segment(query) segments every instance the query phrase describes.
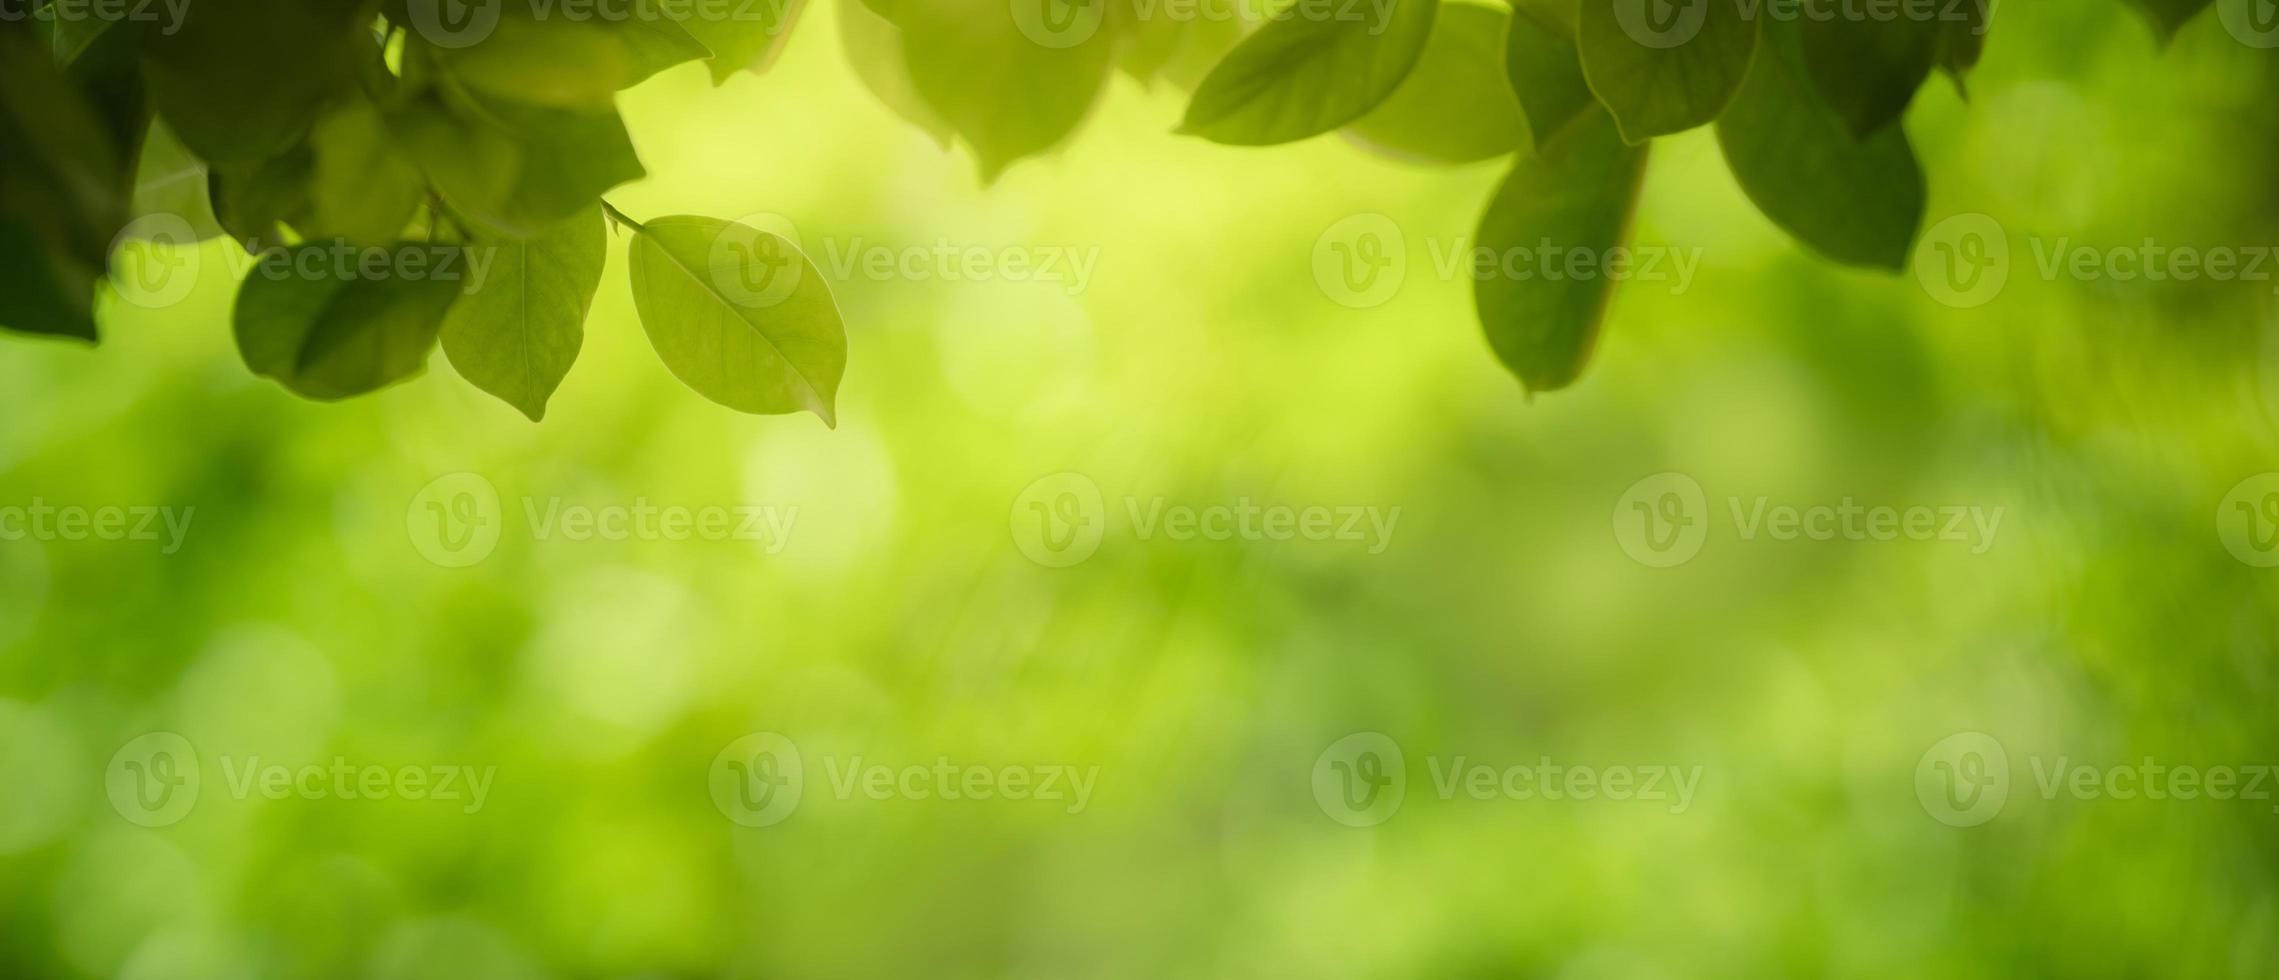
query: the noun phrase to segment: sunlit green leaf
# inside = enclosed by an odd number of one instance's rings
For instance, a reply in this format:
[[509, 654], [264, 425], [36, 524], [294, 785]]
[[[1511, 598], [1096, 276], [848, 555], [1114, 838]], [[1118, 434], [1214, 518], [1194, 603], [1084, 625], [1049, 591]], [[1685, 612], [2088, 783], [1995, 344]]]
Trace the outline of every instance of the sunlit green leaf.
[[418, 167], [407, 157], [387, 127], [381, 112], [369, 102], [358, 98], [340, 104], [327, 113], [312, 130], [310, 144], [315, 158], [309, 186], [310, 221], [302, 231], [306, 237], [341, 237], [359, 243], [373, 244], [394, 241], [402, 232], [426, 192], [426, 183]]
[[1451, 164], [1483, 160], [1513, 152], [1528, 143], [1528, 124], [1519, 102], [1506, 84], [1504, 35], [1513, 16], [1507, 8], [1453, 0], [1440, 10], [1424, 53], [1416, 67], [1385, 102], [1343, 130], [1351, 139], [1395, 157], [1424, 163]]
[[583, 340], [583, 326], [605, 265], [606, 231], [599, 205], [539, 236], [524, 240], [482, 241], [469, 248], [493, 255], [485, 277], [455, 304], [443, 325], [440, 343], [455, 368], [473, 384], [509, 403], [536, 422], [544, 417], [548, 400], [577, 358]]
[[1373, 7], [1362, 5], [1299, 5], [1287, 8], [1234, 48], [1202, 82], [1190, 102], [1180, 132], [1231, 145], [1270, 145], [1308, 138], [1351, 123], [1386, 101], [1416, 65], [1430, 38], [1438, 0], [1393, 0], [1381, 24]]
[[930, 135], [945, 148], [949, 146], [956, 132], [919, 94], [910, 74], [901, 29], [861, 2], [837, 2], [840, 35], [848, 62], [868, 90], [898, 116]]
[[1013, 0], [1014, 9], [1009, 16], [1006, 0], [897, 0], [892, 17], [903, 32], [906, 63], [912, 83], [925, 104], [975, 150], [984, 182], [994, 180], [1011, 162], [1051, 149], [1076, 129], [1102, 90], [1110, 71], [1110, 38], [1098, 34], [1066, 47], [1051, 47], [1023, 33], [1023, 5], [1033, 12], [1059, 0]]
[[481, 231], [515, 238], [537, 234], [583, 210], [607, 190], [645, 174], [620, 117], [613, 111], [593, 112], [520, 105], [459, 92], [440, 100], [422, 100], [392, 114], [388, 123], [456, 216], [475, 223]]
[[783, 2], [743, 2], [709, 6], [694, 4], [679, 25], [709, 51], [708, 68], [716, 85], [740, 71], [762, 72], [778, 56], [807, 0], [787, 0]]
[[[469, 263], [464, 249], [406, 243], [387, 248], [345, 251], [325, 244], [269, 252], [249, 273], [237, 299], [233, 317], [236, 340], [246, 364], [255, 374], [273, 379], [306, 398], [332, 400], [367, 393], [417, 374], [423, 368], [449, 306], [460, 294]], [[373, 275], [367, 263], [374, 253], [386, 256], [385, 274]]]
[[1566, 253], [1580, 250], [1601, 258], [1626, 242], [1646, 159], [1646, 148], [1625, 144], [1608, 116], [1594, 110], [1532, 154], [1524, 155], [1490, 202], [1478, 228], [1477, 247], [1493, 258], [1492, 268], [1475, 268], [1475, 303], [1490, 344], [1502, 363], [1532, 392], [1556, 390], [1574, 383], [1585, 367], [1603, 321], [1613, 282], [1604, 274], [1588, 277], [1513, 276], [1503, 270], [1501, 257], [1547, 245]]
[[224, 234], [212, 210], [208, 189], [209, 171], [203, 162], [192, 156], [162, 120], [153, 119], [142, 147], [130, 207], [131, 220], [163, 215], [180, 222], [165, 229], [175, 236], [187, 232], [189, 241], [201, 241]]
[[1689, 129], [1712, 122], [1731, 100], [1746, 75], [1757, 44], [1757, 20], [1747, 14], [1743, 6], [1722, 0], [1586, 0], [1581, 6], [1578, 41], [1584, 72], [1593, 91], [1612, 113], [1625, 139], [1634, 143]]
[[646, 332], [663, 361], [679, 379], [706, 398], [737, 410], [760, 415], [810, 411], [835, 427], [835, 398], [846, 360], [846, 339], [841, 317], [819, 270], [790, 242], [771, 233], [712, 218], [675, 215], [638, 226], [631, 248], [631, 273], [635, 304]]
[[1734, 175], [1746, 193], [1771, 220], [1817, 252], [1844, 263], [1895, 269], [1904, 267], [1921, 224], [1925, 198], [1924, 178], [1902, 126], [1892, 125], [1864, 141], [1855, 140], [1845, 120], [1817, 94], [1807, 77], [1794, 30], [1775, 29], [1767, 31], [1767, 41], [1745, 89], [1718, 124], [1718, 138]]

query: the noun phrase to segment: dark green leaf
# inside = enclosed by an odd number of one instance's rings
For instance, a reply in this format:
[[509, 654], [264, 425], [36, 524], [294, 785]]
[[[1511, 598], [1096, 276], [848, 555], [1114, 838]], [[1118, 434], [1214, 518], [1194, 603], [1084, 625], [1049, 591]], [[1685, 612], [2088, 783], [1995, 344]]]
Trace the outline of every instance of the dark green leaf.
[[1712, 122], [1730, 101], [1744, 79], [1757, 43], [1757, 23], [1741, 4], [1719, 0], [1587, 0], [1582, 4], [1577, 38], [1584, 72], [1593, 91], [1612, 113], [1625, 140], [1636, 143]]
[[1926, 192], [1923, 176], [1902, 127], [1893, 125], [1862, 142], [1854, 139], [1844, 119], [1816, 93], [1806, 75], [1794, 30], [1768, 28], [1767, 41], [1745, 89], [1718, 124], [1719, 141], [1738, 183], [1768, 218], [1813, 249], [1839, 262], [1897, 270], [1904, 268], [1922, 220]]
[[457, 302], [444, 322], [440, 343], [455, 368], [473, 384], [509, 403], [536, 422], [544, 417], [548, 400], [579, 355], [585, 319], [605, 265], [606, 235], [603, 216], [598, 205], [539, 236], [525, 240], [484, 241], [472, 247], [496, 255], [484, 280]]
[[1492, 268], [1475, 269], [1475, 301], [1481, 322], [1497, 356], [1530, 392], [1556, 390], [1572, 384], [1582, 373], [1601, 327], [1613, 283], [1607, 275], [1584, 277], [1513, 276], [1504, 273], [1502, 257], [1548, 245], [1564, 252], [1581, 250], [1602, 258], [1625, 244], [1646, 159], [1646, 148], [1626, 144], [1607, 115], [1593, 110], [1532, 155], [1523, 155], [1487, 208], [1477, 233], [1477, 246], [1494, 259]]
[[1505, 63], [1509, 84], [1522, 106], [1535, 144], [1545, 143], [1598, 104], [1583, 75], [1571, 26], [1521, 7], [1511, 19], [1506, 45]]
[[657, 219], [637, 228], [631, 251], [631, 277], [637, 311], [657, 353], [678, 378], [709, 400], [755, 415], [810, 411], [835, 427], [835, 396], [846, 362], [846, 339], [840, 315], [821, 274], [793, 243], [767, 232], [713, 218], [680, 216]]
[[[1360, 5], [1302, 6], [1287, 8], [1234, 48], [1201, 83], [1188, 107], [1180, 132], [1231, 145], [1271, 145], [1308, 138], [1351, 123], [1386, 101], [1416, 65], [1430, 37], [1438, 0], [1393, 0], [1385, 24], [1368, 19], [1375, 8]], [[1332, 16], [1312, 16], [1325, 9]]]
[[1801, 24], [1805, 66], [1819, 93], [1844, 120], [1855, 137], [1863, 139], [1898, 120], [1934, 67], [1946, 21], [1902, 19], [1887, 22], [1835, 16], [1825, 20], [1807, 19]]
[[88, 93], [57, 69], [39, 39], [26, 29], [0, 30], [0, 325], [19, 331], [94, 339], [93, 297], [114, 237], [125, 221], [129, 182], [123, 163], [128, 149], [120, 145], [111, 122]]
[[298, 144], [279, 157], [248, 167], [216, 165], [209, 180], [209, 193], [217, 220], [223, 229], [247, 248], [256, 251], [281, 244], [285, 237], [280, 226], [299, 226], [309, 223], [311, 208], [309, 193], [315, 166], [314, 152], [305, 144]]
[[279, 155], [302, 139], [323, 106], [353, 83], [357, 64], [378, 54], [370, 33], [370, 11], [354, 3], [287, 3], [274, 0], [198, 0], [187, 5], [181, 29], [171, 35], [152, 31], [144, 68], [157, 109], [187, 146], [211, 164], [254, 165]]
[[1980, 0], [1970, 0], [1962, 4], [1957, 19], [1943, 21], [1938, 48], [1937, 63], [1961, 86], [1966, 75], [1977, 66], [1982, 56], [1988, 28], [1987, 11]]
[[[454, 247], [405, 243], [388, 248], [345, 250], [326, 244], [267, 252], [249, 274], [237, 299], [233, 317], [236, 339], [245, 362], [255, 374], [274, 379], [303, 397], [329, 401], [367, 393], [417, 374], [423, 367], [450, 305], [459, 296], [470, 267], [466, 250]], [[373, 253], [384, 254], [390, 264], [385, 274], [373, 275], [364, 264]]]

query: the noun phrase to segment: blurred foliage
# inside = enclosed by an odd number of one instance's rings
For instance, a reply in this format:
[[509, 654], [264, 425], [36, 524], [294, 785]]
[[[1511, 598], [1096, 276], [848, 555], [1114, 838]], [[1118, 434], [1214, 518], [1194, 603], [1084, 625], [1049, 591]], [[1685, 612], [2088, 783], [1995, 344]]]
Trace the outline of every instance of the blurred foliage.
[[[630, 214], [773, 214], [795, 229], [845, 311], [851, 356], [834, 433], [807, 419], [750, 419], [695, 402], [649, 354], [630, 282], [602, 280], [550, 425], [439, 376], [333, 406], [305, 403], [234, 363], [229, 242], [199, 245], [195, 289], [161, 310], [100, 291], [105, 352], [16, 342], [0, 356], [0, 506], [194, 507], [185, 542], [0, 539], [0, 975], [42, 977], [1275, 976], [2263, 976], [2279, 965], [2279, 859], [2268, 802], [2041, 799], [2025, 758], [2208, 765], [2279, 763], [2276, 582], [2226, 553], [2213, 522], [2231, 488], [2270, 469], [2279, 443], [2279, 300], [2265, 281], [2042, 276], [2037, 249], [2279, 245], [2274, 60], [2203, 17], [2166, 42], [2110, 5], [2006, 5], [1968, 89], [1922, 87], [1904, 123], [1927, 173], [1926, 223], [1984, 214], [2009, 232], [2010, 283], [1985, 306], [1952, 308], [1913, 276], [1844, 269], [1803, 253], [1726, 167], [1727, 134], [1695, 130], [1658, 141], [1640, 179], [1633, 240], [1703, 254], [1690, 290], [1626, 288], [1611, 299], [1597, 368], [1563, 397], [1524, 404], [1481, 348], [1469, 277], [1430, 274], [1506, 178], [1497, 162], [1423, 171], [1322, 140], [1260, 154], [1165, 137], [1189, 109], [1185, 93], [1120, 77], [1051, 165], [1010, 167], [993, 186], [873, 97], [845, 58], [870, 10], [847, 1], [805, 25], [765, 78], [675, 66], [618, 97], [650, 176], [611, 195]], [[1423, 758], [1699, 763], [1708, 774], [1691, 810], [1433, 797]], [[1930, 542], [1740, 540], [1722, 516], [1726, 497], [2008, 508], [2001, 536], [1983, 555]], [[1092, 805], [832, 798], [820, 762], [1098, 764]], [[1341, 542], [1135, 540], [1122, 500], [1403, 508], [1383, 554]], [[497, 767], [487, 802], [232, 797], [213, 759]], [[630, 506], [798, 506], [788, 542], [535, 539], [523, 505]], [[1101, 256], [1090, 285], [834, 275], [834, 248], [1076, 244]], [[1311, 798], [1307, 772], [1326, 745], [1360, 730], [1394, 736], [1412, 760], [1407, 804], [1378, 828], [1339, 826]], [[739, 827], [706, 794], [706, 765], [753, 731], [784, 732], [811, 756], [808, 799], [781, 825]], [[1669, 470], [1707, 487], [1718, 522], [1698, 558], [1666, 570], [1632, 562], [1608, 531], [1626, 487]], [[1964, 730], [1998, 736], [2016, 769], [2008, 808], [1983, 827], [1951, 828], [1927, 815], [1913, 783], [1926, 747]], [[203, 798], [179, 824], [138, 827], [105, 797], [113, 753], [147, 732], [177, 732], [207, 755]], [[1107, 495], [1110, 537], [1088, 561], [1056, 570], [1024, 558], [1006, 516], [1028, 484], [1081, 472]], [[1307, 266], [1325, 227], [1378, 214], [1409, 235], [1408, 279], [1387, 304], [1339, 304]], [[507, 533], [480, 564], [438, 568], [414, 546], [421, 489], [453, 473], [477, 473], [503, 497]]]

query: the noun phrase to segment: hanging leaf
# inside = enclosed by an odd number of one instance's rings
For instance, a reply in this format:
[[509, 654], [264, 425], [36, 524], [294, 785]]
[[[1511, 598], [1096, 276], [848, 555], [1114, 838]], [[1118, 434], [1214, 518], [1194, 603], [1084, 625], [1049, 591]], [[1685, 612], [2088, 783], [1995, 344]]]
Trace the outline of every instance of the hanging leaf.
[[[1008, 16], [1006, 0], [896, 0], [891, 17], [903, 31], [905, 61], [913, 86], [930, 109], [974, 148], [984, 183], [993, 181], [1010, 163], [1051, 149], [1076, 129], [1103, 89], [1110, 70], [1110, 38], [1100, 34], [1066, 47], [1050, 47], [1023, 33], [1024, 7], [1032, 11], [1063, 0], [1012, 0], [1016, 9]], [[1030, 13], [1031, 22], [1041, 21], [1042, 14]]]
[[1843, 116], [1819, 97], [1806, 76], [1795, 30], [1768, 28], [1767, 42], [1742, 94], [1718, 124], [1719, 141], [1738, 183], [1766, 216], [1815, 251], [1842, 263], [1898, 270], [1905, 267], [1922, 220], [1926, 195], [1924, 178], [1902, 127], [1890, 126], [1863, 142], [1855, 140]]
[[175, 33], [149, 32], [144, 69], [156, 108], [186, 145], [208, 163], [250, 166], [275, 157], [302, 139], [324, 105], [354, 84], [354, 66], [378, 55], [369, 28], [370, 12], [350, 3], [280, 3], [273, 0], [202, 0], [184, 5], [185, 17]]
[[1509, 9], [1453, 0], [1442, 7], [1417, 66], [1385, 102], [1342, 131], [1356, 142], [1399, 159], [1435, 164], [1459, 164], [1510, 154], [1528, 143], [1528, 121], [1517, 98], [1506, 84], [1504, 38], [1513, 16]]
[[896, 115], [927, 133], [946, 150], [956, 132], [919, 94], [908, 67], [901, 28], [862, 3], [843, 0], [835, 5], [839, 13], [839, 30], [846, 56], [863, 85]]
[[1964, 88], [1965, 77], [1981, 60], [1989, 26], [1987, 10], [1979, 0], [1970, 0], [1961, 5], [1959, 18], [1943, 20], [1936, 59], [1939, 67], [1951, 76], [1959, 88]]
[[333, 107], [313, 128], [310, 140], [313, 162], [308, 185], [309, 222], [301, 229], [307, 238], [336, 237], [363, 244], [387, 243], [399, 237], [428, 190], [421, 171], [402, 151], [377, 107], [360, 97]]
[[209, 170], [187, 150], [161, 120], [153, 119], [142, 146], [130, 208], [129, 230], [136, 230], [136, 220], [162, 215], [180, 221], [166, 228], [170, 238], [188, 234], [171, 244], [191, 244], [224, 234], [213, 212], [208, 188]]
[[1801, 24], [1804, 62], [1817, 91], [1845, 121], [1854, 137], [1863, 139], [1898, 120], [1933, 69], [1938, 56], [1946, 21], [1901, 19], [1890, 22], [1836, 17], [1825, 20], [1807, 19]]
[[2211, 0], [2129, 0], [2150, 19], [2164, 44], [2173, 38], [2178, 31], [2211, 4]]
[[283, 226], [308, 224], [311, 209], [309, 194], [315, 166], [313, 151], [305, 144], [298, 144], [280, 156], [249, 167], [217, 165], [210, 175], [209, 193], [217, 219], [226, 232], [252, 252], [277, 245], [285, 239]]
[[[313, 245], [268, 252], [247, 277], [237, 299], [233, 316], [236, 339], [245, 362], [256, 375], [272, 378], [302, 397], [333, 400], [372, 392], [422, 371], [448, 308], [459, 295], [469, 266], [467, 252], [455, 247], [406, 243], [383, 249], [345, 251], [333, 246]], [[373, 275], [365, 264], [371, 254], [387, 255], [387, 274]]]
[[494, 258], [483, 281], [455, 304], [441, 329], [441, 345], [453, 365], [468, 381], [515, 407], [533, 421], [542, 420], [550, 397], [575, 362], [582, 344], [583, 326], [605, 265], [606, 230], [599, 205], [535, 238], [479, 242], [471, 248], [490, 251]]
[[1496, 355], [1530, 392], [1560, 390], [1578, 379], [1596, 342], [1613, 285], [1608, 276], [1513, 276], [1504, 267], [1502, 258], [1547, 245], [1562, 252], [1583, 251], [1602, 258], [1625, 244], [1646, 160], [1646, 148], [1625, 144], [1607, 114], [1593, 111], [1548, 139], [1540, 153], [1523, 156], [1490, 202], [1477, 232], [1477, 246], [1494, 267], [1475, 269], [1475, 301], [1480, 320]]
[[1531, 145], [1541, 144], [1598, 104], [1583, 75], [1572, 26], [1522, 6], [1510, 20], [1506, 42], [1505, 65], [1509, 84], [1522, 106], [1531, 131]]
[[478, 224], [477, 230], [496, 236], [523, 237], [538, 234], [585, 209], [611, 188], [645, 175], [619, 114], [518, 105], [458, 91], [446, 83], [442, 99], [421, 99], [390, 115], [390, 128], [455, 215]]
[[846, 362], [846, 340], [841, 316], [819, 271], [793, 243], [771, 233], [708, 217], [674, 216], [636, 225], [631, 251], [631, 276], [636, 308], [654, 348], [674, 375], [707, 399], [753, 415], [811, 411], [835, 428], [835, 396]]
[[780, 3], [744, 3], [708, 6], [701, 4], [692, 6], [679, 25], [708, 50], [708, 67], [715, 85], [723, 83], [739, 71], [762, 72], [779, 56], [793, 25], [805, 7], [805, 0], [790, 0]]
[[[1355, 121], [1386, 101], [1417, 64], [1431, 35], [1438, 0], [1392, 0], [1384, 23], [1359, 15], [1370, 8], [1355, 5], [1288, 8], [1234, 48], [1202, 82], [1191, 101], [1179, 131], [1223, 144], [1253, 146], [1285, 143], [1318, 135]], [[1332, 16], [1309, 16], [1315, 10], [1327, 10]]]
[[1581, 7], [1577, 40], [1584, 72], [1592, 90], [1612, 113], [1625, 140], [1634, 144], [1712, 122], [1730, 101], [1744, 79], [1757, 44], [1757, 24], [1745, 5], [1717, 0], [1586, 0]]

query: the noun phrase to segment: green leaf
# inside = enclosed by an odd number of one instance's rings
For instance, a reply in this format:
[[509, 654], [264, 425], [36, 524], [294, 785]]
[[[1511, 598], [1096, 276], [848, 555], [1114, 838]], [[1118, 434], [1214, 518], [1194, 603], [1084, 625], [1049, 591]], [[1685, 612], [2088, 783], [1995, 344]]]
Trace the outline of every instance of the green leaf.
[[1067, 47], [1050, 47], [1027, 36], [1020, 25], [1026, 15], [1035, 24], [1042, 6], [1063, 0], [1011, 0], [1015, 6], [1009, 17], [1006, 0], [896, 0], [892, 17], [903, 32], [906, 66], [915, 89], [932, 111], [974, 148], [984, 182], [993, 181], [1011, 162], [1047, 151], [1074, 131], [1101, 93], [1110, 72], [1111, 45], [1106, 35], [1096, 35]]
[[285, 237], [280, 226], [300, 226], [310, 223], [311, 206], [309, 192], [315, 168], [314, 152], [304, 142], [273, 159], [248, 167], [217, 165], [210, 174], [209, 194], [218, 222], [225, 231], [251, 251], [280, 245]]
[[1528, 122], [1520, 103], [1506, 83], [1504, 39], [1513, 16], [1509, 9], [1453, 0], [1439, 12], [1422, 56], [1408, 76], [1383, 103], [1343, 130], [1351, 139], [1399, 158], [1440, 165], [1471, 162], [1509, 154], [1528, 143]]
[[1801, 25], [1805, 67], [1820, 94], [1845, 120], [1853, 136], [1863, 139], [1898, 120], [1935, 66], [1947, 21], [1902, 19], [1889, 22], [1837, 17], [1824, 20], [1806, 19]]
[[788, 0], [784, 2], [755, 2], [707, 6], [702, 4], [692, 5], [690, 15], [680, 20], [680, 25], [709, 51], [708, 64], [715, 85], [723, 83], [739, 71], [761, 72], [771, 65], [788, 39], [791, 28], [805, 7], [805, 0]]
[[1647, 155], [1646, 148], [1625, 144], [1607, 114], [1591, 111], [1531, 155], [1523, 156], [1490, 202], [1477, 232], [1478, 247], [1495, 259], [1494, 268], [1475, 269], [1475, 304], [1493, 350], [1530, 392], [1557, 390], [1573, 383], [1582, 373], [1601, 328], [1613, 283], [1605, 274], [1589, 277], [1512, 276], [1504, 273], [1501, 258], [1547, 245], [1568, 253], [1579, 250], [1603, 257], [1626, 242]]
[[1986, 33], [1989, 28], [1986, 8], [1977, 0], [1962, 3], [1959, 19], [1942, 21], [1936, 63], [1953, 78], [1959, 88], [1963, 86], [1965, 76], [1977, 66], [1983, 54]]
[[835, 396], [846, 362], [846, 341], [841, 316], [819, 271], [791, 242], [770, 233], [713, 218], [675, 215], [638, 226], [631, 248], [631, 276], [636, 308], [654, 348], [674, 375], [708, 399], [753, 415], [810, 411], [835, 427]]
[[[1375, 6], [1293, 4], [1234, 48], [1202, 82], [1191, 101], [1179, 131], [1229, 145], [1272, 145], [1308, 138], [1351, 123], [1386, 101], [1417, 64], [1430, 38], [1438, 0], [1390, 0], [1389, 14], [1381, 24], [1368, 19]], [[1309, 16], [1325, 10], [1330, 16]]]
[[484, 280], [457, 302], [443, 324], [440, 343], [455, 368], [472, 383], [508, 403], [536, 422], [543, 418], [549, 398], [575, 362], [582, 344], [583, 326], [605, 265], [606, 231], [599, 205], [541, 235], [527, 240], [486, 241], [472, 247], [496, 255]]
[[[450, 305], [459, 295], [469, 265], [466, 251], [457, 247], [404, 243], [389, 248], [344, 251], [335, 246], [305, 246], [266, 253], [248, 276], [237, 298], [233, 318], [237, 343], [248, 367], [257, 375], [273, 379], [306, 398], [333, 400], [367, 393], [417, 374], [423, 367]], [[393, 264], [384, 275], [370, 275], [362, 263], [373, 253], [384, 253]]]
[[845, 54], [859, 79], [874, 96], [898, 116], [932, 136], [937, 143], [947, 149], [956, 132], [920, 95], [909, 70], [904, 47], [906, 42], [900, 28], [861, 2], [838, 1], [839, 31]]
[[426, 193], [426, 182], [419, 168], [403, 153], [379, 109], [364, 99], [353, 99], [334, 108], [313, 128], [310, 143], [314, 158], [309, 187], [310, 221], [302, 230], [309, 238], [336, 237], [363, 244], [389, 243], [401, 235]]
[[210, 201], [208, 168], [184, 147], [162, 120], [153, 119], [143, 142], [129, 212], [136, 221], [154, 217], [170, 217], [181, 224], [168, 223], [168, 237], [179, 237], [187, 230], [187, 238], [171, 244], [189, 244], [223, 235]]
[[2172, 38], [2185, 25], [2211, 4], [2211, 0], [2129, 0], [2150, 19], [2164, 43]]
[[176, 33], [150, 32], [144, 66], [155, 107], [186, 145], [209, 163], [251, 166], [277, 156], [302, 139], [324, 105], [355, 82], [355, 66], [378, 55], [369, 28], [370, 11], [355, 3], [287, 3], [276, 0], [201, 0], [185, 5], [186, 16]]
[[1598, 104], [1583, 75], [1572, 27], [1521, 6], [1511, 19], [1506, 40], [1505, 65], [1510, 88], [1516, 95], [1529, 122], [1532, 143], [1544, 143]]
[[453, 212], [493, 236], [529, 237], [579, 213], [610, 189], [645, 175], [620, 117], [615, 111], [593, 112], [525, 106], [447, 89], [444, 100], [422, 99], [391, 115], [388, 124]]
[[23, 332], [96, 339], [92, 310], [96, 285], [105, 267], [112, 240], [124, 222], [129, 185], [122, 163], [125, 153], [95, 101], [53, 64], [41, 41], [28, 30], [0, 26], [0, 326]]
[[640, 79], [632, 54], [614, 29], [601, 23], [529, 16], [502, 16], [488, 38], [460, 47], [428, 46], [440, 68], [471, 89], [495, 98], [533, 105], [596, 111], [612, 107], [615, 93]]
[[1841, 263], [1898, 270], [1904, 268], [1922, 221], [1926, 194], [1924, 178], [1902, 126], [1890, 126], [1864, 141], [1855, 140], [1844, 118], [1818, 96], [1807, 76], [1794, 31], [1774, 28], [1742, 94], [1717, 125], [1720, 144], [1738, 183], [1768, 218], [1817, 252]]
[[1718, 0], [1584, 0], [1579, 20], [1578, 41], [1584, 72], [1593, 91], [1613, 115], [1624, 138], [1632, 144], [1713, 122], [1728, 104], [1746, 76], [1757, 42], [1757, 23], [1740, 4]]

